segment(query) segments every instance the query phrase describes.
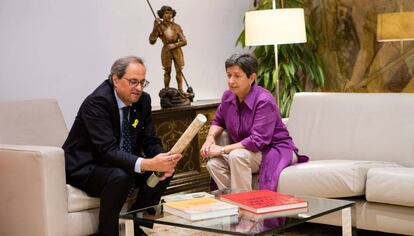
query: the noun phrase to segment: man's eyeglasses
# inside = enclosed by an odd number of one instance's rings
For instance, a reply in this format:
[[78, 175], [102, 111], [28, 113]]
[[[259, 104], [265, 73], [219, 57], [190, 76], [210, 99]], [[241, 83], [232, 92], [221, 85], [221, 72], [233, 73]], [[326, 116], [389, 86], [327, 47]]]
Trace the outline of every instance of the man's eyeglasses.
[[138, 86], [139, 85], [143, 88], [147, 87], [148, 86], [150, 82], [146, 80], [145, 79], [140, 81], [136, 79], [131, 79], [123, 78], [129, 82], [129, 86], [132, 88], [134, 88]]

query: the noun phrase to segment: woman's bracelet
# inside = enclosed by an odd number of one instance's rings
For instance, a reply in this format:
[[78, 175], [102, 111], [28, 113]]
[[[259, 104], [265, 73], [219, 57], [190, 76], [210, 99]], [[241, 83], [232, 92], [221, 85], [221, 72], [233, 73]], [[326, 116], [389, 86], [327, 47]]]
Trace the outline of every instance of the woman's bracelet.
[[225, 154], [225, 146], [222, 146], [220, 150], [221, 157], [222, 156], [226, 155]]

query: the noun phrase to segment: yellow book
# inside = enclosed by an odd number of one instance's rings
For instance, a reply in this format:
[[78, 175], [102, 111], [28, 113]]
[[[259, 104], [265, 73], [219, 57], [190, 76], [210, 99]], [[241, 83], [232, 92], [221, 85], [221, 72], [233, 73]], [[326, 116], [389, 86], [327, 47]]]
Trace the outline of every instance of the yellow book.
[[194, 199], [178, 201], [163, 203], [164, 211], [184, 218], [190, 220], [199, 220], [238, 214], [238, 207], [234, 205], [227, 203], [221, 201], [214, 198], [197, 198]]

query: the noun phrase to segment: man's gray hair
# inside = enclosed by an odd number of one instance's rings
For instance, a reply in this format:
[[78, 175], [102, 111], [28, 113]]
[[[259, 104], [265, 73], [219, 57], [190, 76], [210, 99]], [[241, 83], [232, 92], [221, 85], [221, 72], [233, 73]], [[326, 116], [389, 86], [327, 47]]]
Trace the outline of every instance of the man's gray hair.
[[243, 54], [234, 54], [229, 58], [227, 59], [225, 63], [225, 67], [226, 69], [232, 66], [239, 66], [245, 74], [249, 77], [254, 73], [257, 73], [258, 67], [258, 62], [256, 58], [252, 55], [247, 53]]
[[127, 66], [132, 63], [137, 63], [142, 65], [145, 66], [142, 58], [134, 56], [127, 56], [129, 57], [124, 57], [119, 59], [115, 61], [111, 68], [111, 71], [108, 77], [109, 78], [109, 82], [112, 83], [112, 78], [115, 74], [120, 80], [123, 77], [126, 71]]

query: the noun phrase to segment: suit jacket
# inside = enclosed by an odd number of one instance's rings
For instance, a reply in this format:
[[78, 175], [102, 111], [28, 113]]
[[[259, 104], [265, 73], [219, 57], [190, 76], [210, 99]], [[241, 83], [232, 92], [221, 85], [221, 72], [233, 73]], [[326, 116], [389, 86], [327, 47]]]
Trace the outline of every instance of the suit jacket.
[[97, 89], [85, 99], [81, 106], [75, 119], [75, 121], [63, 146], [65, 154], [66, 176], [68, 184], [80, 184], [86, 180], [89, 175], [96, 166], [104, 166], [121, 168], [133, 174], [136, 160], [140, 156], [146, 158], [152, 157], [163, 152], [161, 142], [156, 135], [151, 114], [151, 99], [148, 93], [143, 92], [138, 102], [133, 104], [130, 112], [131, 134], [133, 146], [132, 149], [132, 154], [119, 150], [120, 136], [120, 120], [119, 109], [115, 97], [113, 85], [106, 79]]

